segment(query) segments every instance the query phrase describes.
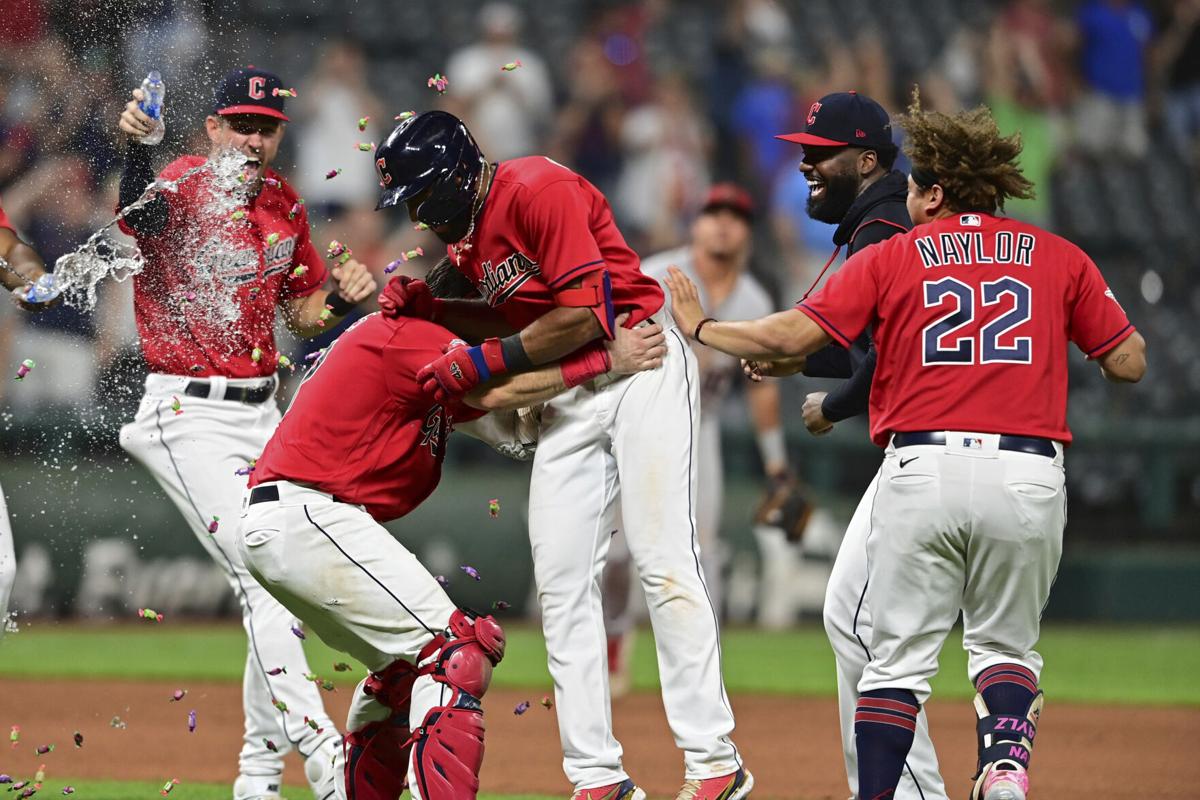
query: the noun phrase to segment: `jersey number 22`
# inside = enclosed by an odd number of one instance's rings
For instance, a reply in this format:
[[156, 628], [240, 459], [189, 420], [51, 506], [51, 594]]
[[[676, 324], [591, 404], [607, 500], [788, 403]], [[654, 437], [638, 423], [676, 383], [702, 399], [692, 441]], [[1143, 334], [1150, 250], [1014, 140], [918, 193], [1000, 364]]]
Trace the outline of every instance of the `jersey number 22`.
[[[980, 288], [980, 308], [976, 307], [975, 291], [973, 287], [954, 278], [947, 277], [937, 281], [926, 281], [923, 286], [925, 308], [941, 307], [949, 295], [953, 301], [953, 309], [923, 328], [923, 365], [962, 365], [994, 363], [1029, 364], [1032, 360], [1032, 343], [1030, 337], [1014, 337], [1011, 346], [1002, 346], [1001, 339], [1029, 320], [1031, 315], [1031, 288], [1013, 277], [1004, 277], [982, 284]], [[986, 308], [1004, 302], [1006, 295], [1011, 297], [1011, 309], [975, 331], [972, 323], [986, 312]]]

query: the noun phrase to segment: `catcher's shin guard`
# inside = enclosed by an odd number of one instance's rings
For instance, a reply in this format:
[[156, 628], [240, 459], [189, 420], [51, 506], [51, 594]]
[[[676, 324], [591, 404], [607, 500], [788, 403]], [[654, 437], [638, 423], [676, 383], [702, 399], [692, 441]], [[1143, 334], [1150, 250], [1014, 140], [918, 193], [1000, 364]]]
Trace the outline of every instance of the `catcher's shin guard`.
[[415, 789], [423, 800], [474, 800], [479, 788], [478, 777], [484, 754], [484, 729], [480, 699], [489, 687], [493, 667], [503, 658], [505, 643], [503, 631], [491, 616], [469, 617], [462, 611], [456, 611], [451, 618], [447, 636], [439, 636], [422, 654], [420, 672], [447, 686], [451, 691], [449, 702], [431, 709], [413, 735], [414, 744], [413, 760]]
[[362, 689], [392, 712], [384, 721], [371, 722], [356, 730], [348, 732], [343, 741], [347, 800], [396, 800], [406, 787], [409, 754], [412, 740], [409, 718], [409, 709], [413, 684], [419, 673], [416, 667], [404, 661], [397, 661], [380, 673], [371, 674]]
[[978, 718], [977, 725], [979, 761], [970, 800], [982, 800], [989, 794], [985, 791], [995, 781], [994, 773], [1009, 771], [1020, 773], [1022, 778], [1029, 765], [1038, 722], [1044, 703], [1044, 694], [1039, 690], [1034, 696], [1023, 716], [1004, 714], [992, 714], [981, 694], [975, 694], [974, 705]]

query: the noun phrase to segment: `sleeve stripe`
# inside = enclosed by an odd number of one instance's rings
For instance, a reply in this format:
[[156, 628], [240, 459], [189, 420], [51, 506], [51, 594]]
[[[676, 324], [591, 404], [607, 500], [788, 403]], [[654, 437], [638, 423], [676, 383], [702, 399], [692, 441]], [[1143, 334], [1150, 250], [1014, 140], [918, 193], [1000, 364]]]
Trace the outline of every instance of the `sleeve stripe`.
[[852, 342], [850, 338], [845, 336], [840, 330], [816, 310], [806, 303], [801, 303], [797, 305], [797, 309], [805, 313], [816, 322], [828, 333], [836, 339], [845, 347], [849, 348]]
[[1106, 351], [1117, 344], [1124, 338], [1126, 333], [1131, 331], [1133, 327], [1132, 323], [1128, 323], [1120, 331], [1096, 347], [1086, 352], [1087, 358], [1092, 358], [1096, 355]]
[[548, 285], [549, 288], [553, 289], [581, 274], [585, 274], [597, 265], [603, 265], [603, 259], [600, 259], [580, 265], [569, 270], [565, 273], [552, 281]]

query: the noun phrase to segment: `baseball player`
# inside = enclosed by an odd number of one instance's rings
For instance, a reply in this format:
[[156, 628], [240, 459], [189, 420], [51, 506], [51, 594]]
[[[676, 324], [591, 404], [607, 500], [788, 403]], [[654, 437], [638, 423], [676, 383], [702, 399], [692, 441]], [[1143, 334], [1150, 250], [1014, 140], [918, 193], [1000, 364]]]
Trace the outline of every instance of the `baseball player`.
[[[18, 237], [12, 224], [0, 204], [0, 286], [11, 291], [13, 302], [22, 308], [35, 312], [43, 310], [56, 301], [57, 297], [41, 302], [31, 302], [28, 296], [30, 290], [46, 273], [44, 263], [36, 251]], [[4, 635], [8, 620], [8, 603], [16, 576], [16, 561], [11, 527], [2, 490], [0, 490], [0, 638]], [[0, 308], [0, 321], [5, 313], [5, 309]]]
[[[835, 251], [827, 267], [845, 245], [848, 257], [913, 227], [906, 206], [907, 176], [891, 168], [897, 155], [888, 114], [877, 102], [854, 91], [827, 95], [810, 107], [805, 131], [777, 137], [805, 147], [800, 169], [811, 185], [807, 212], [816, 220], [838, 224], [834, 234]], [[868, 660], [872, 613], [863, 600], [867, 568], [864, 543], [870, 528], [870, 509], [877, 482], [871, 481], [851, 519], [831, 571], [823, 607], [824, 624], [835, 655], [843, 749], [851, 795], [858, 797], [854, 722], [858, 699], [858, 684]], [[802, 374], [811, 377], [846, 378], [834, 391], [808, 393], [803, 406], [803, 417], [810, 434], [826, 435], [836, 422], [866, 413], [877, 354], [868, 329], [847, 348], [835, 343], [807, 357]], [[897, 797], [901, 800], [945, 800], [946, 796], [926, 718], [922, 712]]]
[[407, 782], [415, 799], [475, 798], [483, 755], [482, 697], [504, 650], [504, 634], [493, 618], [459, 610], [425, 568], [380, 524], [410, 512], [437, 487], [449, 431], [489, 410], [525, 407], [596, 376], [594, 355], [618, 374], [661, 365], [664, 335], [659, 327], [622, 331], [623, 341], [607, 348], [600, 342], [560, 363], [505, 377], [445, 405], [430, 398], [414, 378], [421, 368], [447, 351], [468, 346], [443, 327], [423, 319], [401, 316], [391, 298], [409, 279], [396, 277], [384, 292], [382, 313], [369, 315], [350, 327], [312, 366], [251, 476], [239, 545], [252, 574], [329, 645], [357, 657], [372, 671], [354, 695], [345, 738], [346, 794], [357, 800], [395, 800]]
[[[290, 329], [303, 337], [316, 335], [375, 292], [375, 282], [363, 265], [351, 258], [330, 271], [337, 289], [321, 289], [328, 273], [310, 238], [307, 218], [294, 190], [271, 167], [287, 124], [280, 78], [259, 68], [234, 70], [217, 85], [213, 112], [206, 120], [212, 169], [180, 184], [121, 222], [124, 230], [136, 238], [147, 265], [134, 279], [134, 308], [142, 352], [151, 372], [136, 418], [121, 429], [121, 446], [148, 469], [179, 509], [194, 534], [226, 574], [240, 601], [249, 644], [243, 685], [245, 734], [234, 791], [235, 800], [278, 797], [284, 754], [294, 746], [305, 759], [305, 772], [318, 800], [333, 796], [339, 735], [324, 710], [317, 686], [303, 677], [309, 672], [299, 638], [292, 633], [293, 617], [248, 574], [235, 543], [238, 502], [249, 470], [281, 418], [274, 397], [278, 359], [273, 333], [277, 306]], [[120, 117], [120, 129], [130, 137], [121, 187], [122, 207], [136, 198], [153, 179], [149, 148], [136, 140], [150, 129], [150, 120], [138, 109], [139, 89]], [[165, 168], [159, 177], [168, 181], [205, 162], [202, 156], [183, 156]], [[239, 179], [223, 186], [219, 172], [233, 158]], [[307, 716], [319, 730], [304, 724]]]
[[677, 270], [668, 278], [677, 322], [703, 344], [748, 359], [762, 375], [795, 371], [795, 360], [834, 340], [847, 347], [872, 323], [878, 356], [870, 399], [871, 436], [886, 452], [871, 505], [865, 600], [874, 618], [855, 720], [859, 799], [894, 798], [944, 639], [962, 611], [969, 673], [977, 691], [978, 766], [972, 800], [1025, 800], [1029, 791], [1028, 769], [1043, 698], [1038, 686], [1043, 660], [1033, 648], [1060, 557], [1065, 515], [1063, 453], [1072, 438], [1066, 423], [1068, 342], [1074, 342], [1112, 381], [1139, 381], [1145, 371], [1145, 346], [1091, 260], [1077, 246], [1034, 226], [996, 215], [1007, 198], [1032, 196], [1032, 186], [1019, 171], [1020, 138], [1001, 137], [986, 107], [951, 115], [921, 111], [915, 99], [905, 124], [912, 167], [906, 204], [916, 227], [852, 257], [821, 291], [791, 310], [748, 322], [721, 322], [705, 317], [691, 283]]
[[[753, 202], [748, 192], [733, 183], [713, 185], [691, 229], [691, 244], [646, 258], [641, 263], [642, 272], [661, 281], [670, 265], [677, 265], [702, 289], [704, 305], [729, 318], [754, 318], [767, 315], [774, 309], [769, 295], [747, 270], [752, 244]], [[705, 578], [714, 607], [722, 609], [722, 556], [719, 537], [724, 473], [720, 443], [720, 410], [741, 370], [738, 360], [696, 345], [702, 413], [697, 436], [698, 486], [696, 506], [697, 527]], [[632, 565], [627, 550], [617, 559], [618, 542], [623, 547], [624, 534], [617, 532], [604, 574], [603, 582], [611, 691], [618, 696], [628, 687], [629, 656], [634, 632], [633, 606], [628, 601]], [[772, 485], [788, 483], [786, 446], [779, 418], [779, 391], [775, 383], [750, 383], [746, 398], [757, 438], [764, 469]]]
[[488, 163], [461, 121], [443, 111], [419, 114], [398, 125], [375, 154], [383, 189], [379, 208], [406, 204], [411, 219], [429, 226], [446, 244], [456, 267], [475, 282], [484, 300], [424, 302], [425, 292], [406, 299], [404, 306], [482, 344], [449, 351], [418, 375], [436, 398], [450, 403], [496, 376], [529, 370], [616, 334], [616, 316], [629, 312], [628, 327], [655, 321], [666, 330], [667, 352], [661, 368], [624, 377], [606, 375], [573, 388], [545, 403], [530, 488], [530, 539], [551, 675], [554, 680], [565, 771], [580, 799], [639, 800], [645, 796], [622, 768], [620, 744], [613, 738], [606, 666], [606, 646], [599, 583], [617, 510], [647, 597], [661, 667], [664, 708], [686, 765], [681, 800], [737, 800], [749, 793], [754, 783], [730, 737], [734, 722], [721, 675], [718, 624], [700, 565], [695, 517], [699, 385], [695, 358], [663, 307], [663, 293], [656, 281], [644, 274], [614, 223], [607, 200], [584, 178], [548, 158], [538, 156]]

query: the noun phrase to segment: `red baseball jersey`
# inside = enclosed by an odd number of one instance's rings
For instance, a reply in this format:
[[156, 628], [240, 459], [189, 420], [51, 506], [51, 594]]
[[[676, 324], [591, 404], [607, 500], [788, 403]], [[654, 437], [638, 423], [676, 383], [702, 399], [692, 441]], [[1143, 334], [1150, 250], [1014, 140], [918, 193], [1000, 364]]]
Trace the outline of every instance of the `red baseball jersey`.
[[[615, 314], [630, 311], [629, 328], [661, 309], [665, 298], [658, 282], [641, 273], [639, 258], [629, 247], [615, 224], [607, 199], [587, 180], [547, 157], [532, 156], [499, 163], [468, 249], [461, 250], [458, 268], [475, 282], [481, 294], [515, 329], [521, 329], [557, 306], [556, 294], [583, 275], [603, 268], [609, 273]], [[448, 250], [454, 261], [456, 249], [452, 245]]]
[[1135, 330], [1091, 259], [1078, 246], [1033, 225], [984, 214], [964, 213], [922, 225], [865, 250], [848, 260], [822, 290], [797, 306], [845, 348], [869, 325], [873, 325], [878, 358], [870, 396], [871, 436], [882, 447], [894, 432], [953, 430], [1032, 436], [1071, 442], [1067, 421], [1068, 341], [1073, 341], [1090, 359], [1105, 354]]
[[466, 405], [439, 405], [422, 391], [415, 378], [417, 371], [440, 356], [455, 336], [446, 329], [425, 320], [376, 314], [365, 316], [345, 331], [310, 368], [288, 409], [251, 473], [250, 486], [273, 480], [287, 480], [315, 487], [351, 503], [363, 505], [376, 520], [385, 521], [406, 515], [432, 493], [439, 482], [447, 437], [454, 422], [476, 419], [484, 413]]
[[[166, 229], [158, 235], [141, 235], [122, 222], [122, 230], [136, 237], [147, 266], [134, 279], [134, 310], [143, 354], [152, 372], [182, 375], [251, 378], [272, 375], [278, 367], [274, 337], [275, 307], [282, 301], [311, 294], [322, 286], [328, 272], [310, 237], [306, 213], [301, 205], [293, 220], [288, 216], [300, 197], [274, 170], [266, 173], [280, 184], [267, 186], [244, 207], [245, 218], [232, 219], [233, 209], [206, 173], [184, 182], [175, 193], [166, 194], [170, 211]], [[159, 177], [170, 181], [206, 160], [200, 156], [184, 156], [167, 166]], [[262, 352], [256, 363], [251, 356], [256, 347]]]
[[0, 228], [5, 228], [16, 231], [14, 227], [5, 213], [1, 203], [0, 206]]

